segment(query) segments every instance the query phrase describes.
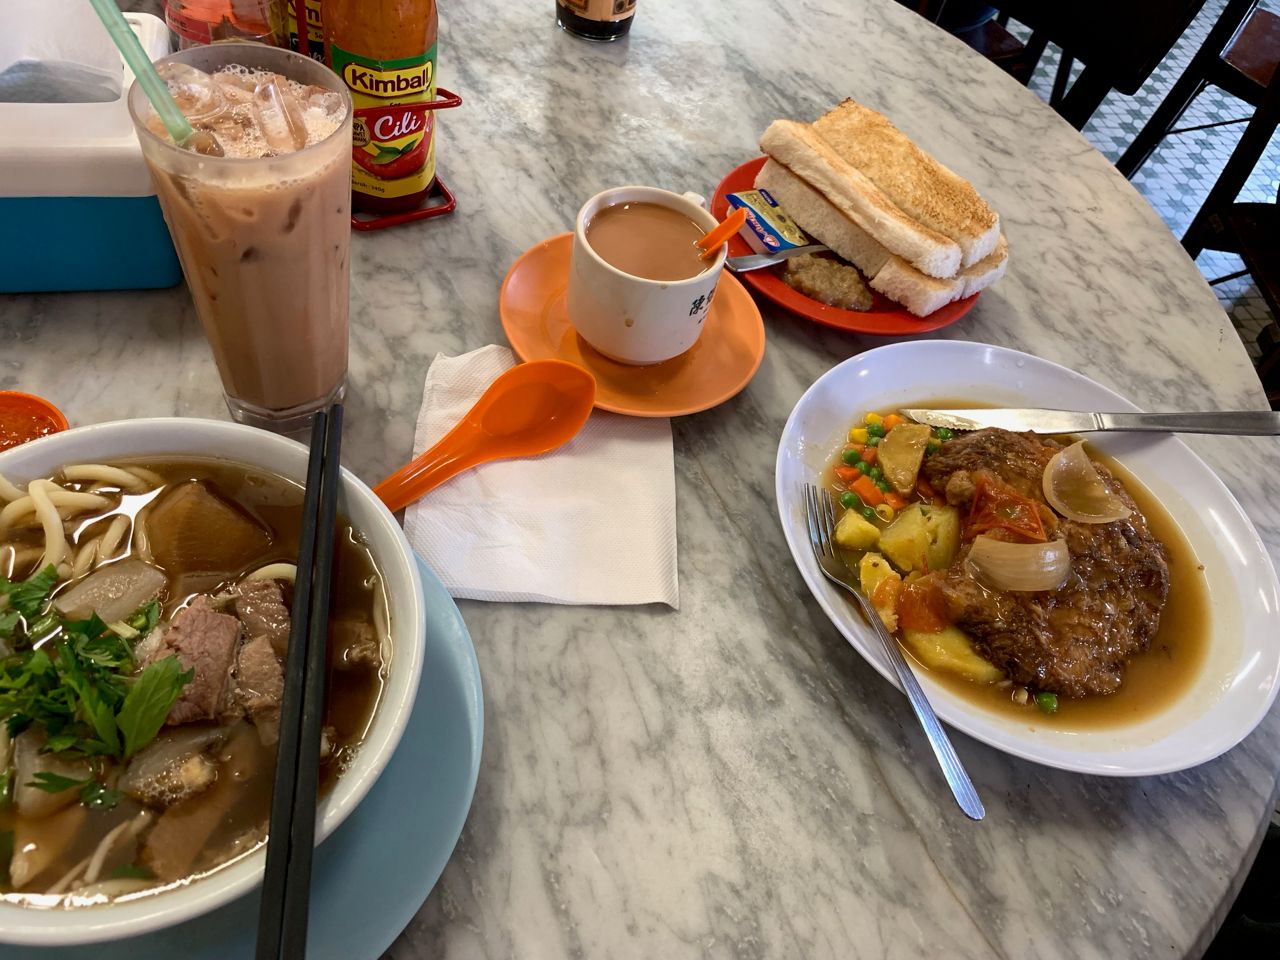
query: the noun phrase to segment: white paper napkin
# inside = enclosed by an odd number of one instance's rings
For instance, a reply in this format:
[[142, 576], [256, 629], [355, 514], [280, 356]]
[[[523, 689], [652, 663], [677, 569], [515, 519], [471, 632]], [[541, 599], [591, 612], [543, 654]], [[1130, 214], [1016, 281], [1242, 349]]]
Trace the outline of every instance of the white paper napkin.
[[[581, 432], [566, 445], [541, 457], [492, 462], [460, 474], [407, 508], [404, 528], [410, 543], [455, 597], [488, 600], [612, 605], [660, 602], [678, 608], [674, 467], [670, 420], [634, 418], [595, 410]], [[414, 443], [415, 457], [448, 432], [494, 379], [517, 362], [509, 348], [491, 345], [459, 357], [436, 356], [427, 374]]]

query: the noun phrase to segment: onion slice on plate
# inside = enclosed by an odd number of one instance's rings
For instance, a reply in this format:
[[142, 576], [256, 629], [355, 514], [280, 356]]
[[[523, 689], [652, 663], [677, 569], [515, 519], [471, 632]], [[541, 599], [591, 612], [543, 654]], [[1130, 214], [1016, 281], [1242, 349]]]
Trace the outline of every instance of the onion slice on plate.
[[1062, 585], [1070, 572], [1070, 557], [1066, 541], [1052, 540], [1042, 543], [1012, 543], [983, 535], [975, 538], [966, 560], [977, 579], [990, 587], [1001, 590], [1028, 592], [1052, 591]]
[[1078, 441], [1053, 456], [1046, 466], [1042, 479], [1043, 492], [1050, 505], [1060, 514], [1070, 520], [1083, 523], [1105, 523], [1130, 517], [1132, 511], [1105, 483], [1083, 448], [1084, 441]]

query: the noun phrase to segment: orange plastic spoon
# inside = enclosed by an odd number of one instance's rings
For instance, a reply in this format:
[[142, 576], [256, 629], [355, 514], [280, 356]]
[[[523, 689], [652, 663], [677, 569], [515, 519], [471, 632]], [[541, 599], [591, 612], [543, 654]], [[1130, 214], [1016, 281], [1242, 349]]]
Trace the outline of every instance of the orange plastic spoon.
[[747, 214], [745, 208], [737, 208], [723, 221], [709, 231], [695, 243], [703, 252], [701, 256], [707, 258], [715, 256], [721, 246], [740, 230], [746, 221]]
[[582, 368], [563, 360], [547, 359], [523, 363], [503, 373], [488, 388], [458, 424], [435, 445], [379, 483], [373, 490], [393, 513], [457, 474], [486, 461], [539, 455], [563, 445], [581, 430], [593, 408], [596, 386], [593, 376]]

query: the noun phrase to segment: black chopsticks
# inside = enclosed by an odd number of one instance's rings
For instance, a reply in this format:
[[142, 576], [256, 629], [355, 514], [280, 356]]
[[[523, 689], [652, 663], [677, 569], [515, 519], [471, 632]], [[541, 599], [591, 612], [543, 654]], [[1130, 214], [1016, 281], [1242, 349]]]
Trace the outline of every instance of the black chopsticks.
[[340, 403], [316, 414], [312, 431], [281, 713], [266, 862], [259, 917], [256, 960], [301, 960], [305, 955], [309, 897], [315, 830], [329, 604], [340, 468], [340, 452], [343, 409]]

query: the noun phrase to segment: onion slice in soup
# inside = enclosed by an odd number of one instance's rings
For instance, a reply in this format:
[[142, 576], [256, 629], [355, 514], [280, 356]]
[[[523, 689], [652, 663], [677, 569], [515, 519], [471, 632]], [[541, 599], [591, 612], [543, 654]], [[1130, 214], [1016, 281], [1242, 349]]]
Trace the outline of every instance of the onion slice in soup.
[[975, 576], [980, 582], [999, 590], [1027, 592], [1053, 591], [1063, 584], [1070, 572], [1070, 557], [1066, 541], [1052, 540], [1042, 543], [1013, 543], [986, 536], [977, 536], [974, 541], [966, 560]]
[[1105, 523], [1126, 518], [1133, 512], [1103, 480], [1083, 448], [1084, 441], [1078, 441], [1053, 456], [1046, 466], [1042, 479], [1043, 492], [1050, 505], [1060, 514], [1070, 520], [1082, 523]]

